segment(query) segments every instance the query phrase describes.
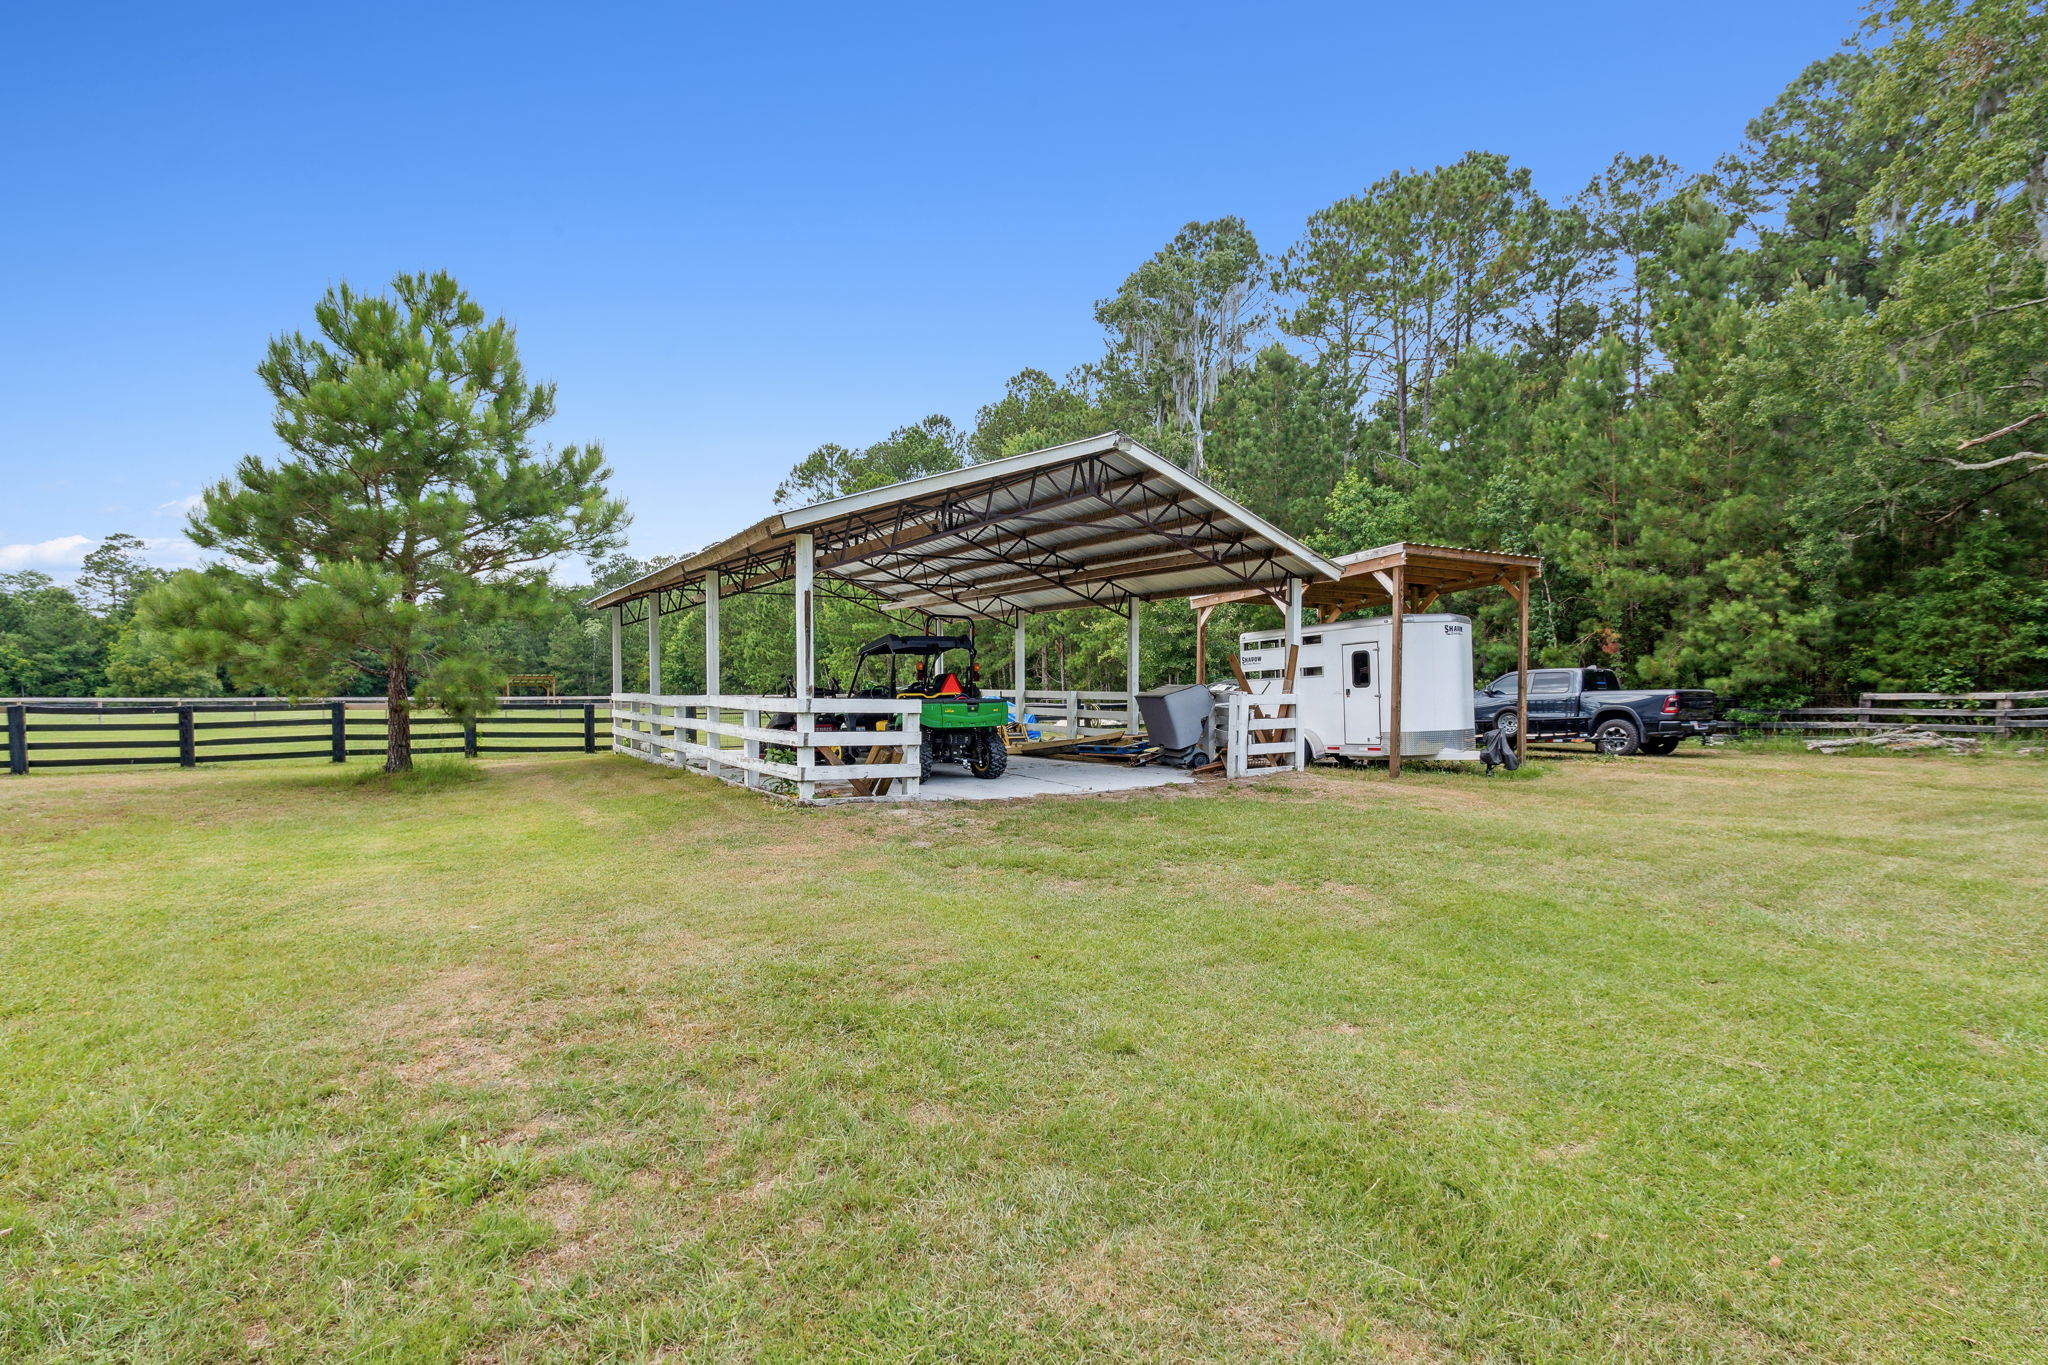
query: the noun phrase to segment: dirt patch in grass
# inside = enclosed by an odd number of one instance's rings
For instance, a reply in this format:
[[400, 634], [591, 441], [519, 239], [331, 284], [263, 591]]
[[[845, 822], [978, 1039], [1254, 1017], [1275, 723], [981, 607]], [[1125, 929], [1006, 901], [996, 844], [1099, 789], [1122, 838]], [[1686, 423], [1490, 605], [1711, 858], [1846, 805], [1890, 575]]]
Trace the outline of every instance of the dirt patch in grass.
[[532, 1002], [515, 1000], [492, 970], [465, 965], [436, 973], [399, 1001], [375, 1009], [363, 1020], [363, 1035], [402, 1050], [407, 1056], [392, 1067], [392, 1075], [417, 1088], [439, 1083], [473, 1086], [495, 1084], [524, 1088], [530, 1082], [519, 1074], [526, 1035], [539, 1022]]

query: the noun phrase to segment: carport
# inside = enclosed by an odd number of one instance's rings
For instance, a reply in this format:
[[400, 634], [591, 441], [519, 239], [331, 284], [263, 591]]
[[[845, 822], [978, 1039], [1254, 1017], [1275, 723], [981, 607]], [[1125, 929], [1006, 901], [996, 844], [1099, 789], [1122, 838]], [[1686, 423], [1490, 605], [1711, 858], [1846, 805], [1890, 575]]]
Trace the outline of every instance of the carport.
[[[1324, 623], [1335, 622], [1347, 613], [1384, 606], [1390, 608], [1392, 661], [1387, 699], [1390, 729], [1401, 734], [1402, 618], [1407, 612], [1425, 612], [1446, 594], [1497, 587], [1506, 591], [1518, 603], [1517, 694], [1517, 753], [1526, 752], [1530, 586], [1541, 574], [1541, 559], [1536, 556], [1409, 542], [1398, 542], [1337, 557], [1340, 575], [1308, 584], [1302, 603], [1291, 604], [1296, 616], [1304, 604]], [[1239, 588], [1195, 595], [1190, 600], [1196, 616], [1197, 681], [1203, 681], [1208, 623], [1216, 608], [1229, 603], [1268, 599], [1288, 610], [1289, 605], [1267, 590]], [[1388, 756], [1390, 776], [1398, 777], [1402, 765], [1399, 743]], [[1299, 642], [1299, 627], [1289, 627], [1288, 643]], [[1283, 690], [1292, 686], [1291, 676], [1283, 684]]]
[[[1006, 620], [1014, 627], [1013, 688], [983, 691], [1026, 703], [1056, 730], [1136, 729], [1143, 667], [1138, 602], [1236, 591], [1276, 596], [1298, 640], [1305, 585], [1336, 580], [1342, 569], [1210, 486], [1118, 431], [974, 465], [769, 516], [716, 544], [592, 600], [611, 614], [614, 747], [620, 752], [806, 801], [918, 793], [918, 700], [818, 696], [813, 611], [819, 594], [844, 596], [879, 608], [929, 612], [953, 620]], [[1029, 617], [1082, 606], [1118, 611], [1128, 618], [1126, 687], [1122, 693], [1023, 692]], [[728, 695], [720, 692], [719, 603], [728, 596], [771, 589], [794, 595], [793, 687], [789, 696]], [[659, 633], [663, 616], [695, 608], [705, 611], [704, 694], [671, 696], [661, 687]], [[646, 690], [624, 691], [622, 631], [644, 622], [650, 644]], [[820, 713], [882, 716], [891, 728], [854, 734], [817, 730]]]

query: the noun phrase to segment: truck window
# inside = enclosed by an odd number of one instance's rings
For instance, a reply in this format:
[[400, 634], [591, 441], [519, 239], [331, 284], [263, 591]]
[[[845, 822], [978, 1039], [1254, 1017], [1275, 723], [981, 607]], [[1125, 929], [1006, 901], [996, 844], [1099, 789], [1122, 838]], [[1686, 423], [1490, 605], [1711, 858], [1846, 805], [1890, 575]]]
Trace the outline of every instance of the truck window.
[[1564, 695], [1570, 692], [1570, 673], [1562, 670], [1547, 670], [1533, 673], [1531, 676], [1530, 695]]
[[1622, 690], [1617, 676], [1612, 670], [1594, 668], [1584, 670], [1583, 691], [1617, 691]]
[[1516, 695], [1518, 689], [1519, 673], [1510, 673], [1493, 681], [1489, 686], [1487, 690], [1512, 696]]
[[1355, 651], [1351, 657], [1351, 687], [1365, 687], [1371, 685], [1371, 652], [1362, 648]]

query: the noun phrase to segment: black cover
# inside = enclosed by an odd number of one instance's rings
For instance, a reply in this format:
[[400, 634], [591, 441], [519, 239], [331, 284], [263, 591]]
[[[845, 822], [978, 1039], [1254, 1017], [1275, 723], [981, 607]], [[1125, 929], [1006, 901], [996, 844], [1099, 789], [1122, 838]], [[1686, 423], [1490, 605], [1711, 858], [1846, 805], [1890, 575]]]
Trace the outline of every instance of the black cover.
[[862, 647], [856, 657], [864, 659], [878, 654], [936, 656], [953, 649], [973, 650], [972, 636], [905, 636], [891, 634], [875, 640]]

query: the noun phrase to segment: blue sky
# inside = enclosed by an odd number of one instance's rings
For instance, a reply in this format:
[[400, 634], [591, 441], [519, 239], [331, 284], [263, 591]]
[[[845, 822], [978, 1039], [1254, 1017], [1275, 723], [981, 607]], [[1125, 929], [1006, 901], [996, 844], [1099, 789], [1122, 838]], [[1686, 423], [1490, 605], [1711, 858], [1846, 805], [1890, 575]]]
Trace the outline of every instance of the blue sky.
[[635, 554], [686, 552], [763, 514], [780, 474], [819, 442], [865, 443], [934, 411], [966, 421], [1024, 366], [1060, 373], [1100, 351], [1090, 306], [1185, 222], [1238, 213], [1272, 250], [1291, 241], [1310, 212], [1398, 167], [1437, 165], [1476, 147], [1510, 154], [1552, 195], [1570, 194], [1620, 150], [1706, 169], [1797, 71], [1850, 35], [1856, 5], [1725, 0], [1719, 4], [843, 6], [13, 6], [0, 41], [0, 176], [0, 571], [33, 566], [63, 577], [98, 537], [123, 530], [152, 539], [160, 562], [184, 562], [178, 506], [245, 452], [271, 452], [268, 402], [252, 371], [270, 334], [309, 326], [311, 304], [332, 281], [379, 285], [400, 270], [444, 267], [518, 328], [529, 371], [561, 385], [553, 441], [602, 440], [635, 516]]

